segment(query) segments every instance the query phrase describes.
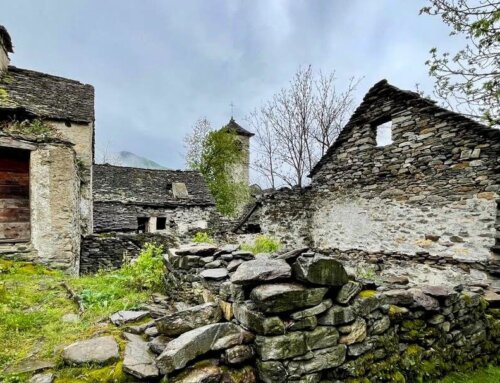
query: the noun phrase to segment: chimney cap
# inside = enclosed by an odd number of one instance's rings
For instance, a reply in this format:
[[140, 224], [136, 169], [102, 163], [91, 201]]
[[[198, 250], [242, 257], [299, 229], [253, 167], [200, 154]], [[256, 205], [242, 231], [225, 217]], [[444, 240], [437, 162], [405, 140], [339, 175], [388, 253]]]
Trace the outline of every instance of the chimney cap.
[[0, 25], [0, 40], [2, 40], [4, 48], [5, 48], [7, 52], [12, 53], [13, 53], [13, 47], [11, 38], [6, 28], [2, 25]]

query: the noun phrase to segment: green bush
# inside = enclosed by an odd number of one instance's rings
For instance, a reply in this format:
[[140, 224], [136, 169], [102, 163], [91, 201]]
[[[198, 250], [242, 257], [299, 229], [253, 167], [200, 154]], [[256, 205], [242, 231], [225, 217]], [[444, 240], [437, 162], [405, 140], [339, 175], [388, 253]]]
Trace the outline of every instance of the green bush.
[[157, 291], [162, 290], [163, 285], [162, 278], [164, 273], [162, 256], [164, 251], [163, 245], [159, 245], [151, 243], [146, 243], [140, 253], [137, 259], [123, 266], [117, 273], [118, 275], [123, 277], [128, 280], [131, 288], [142, 289]]
[[252, 252], [253, 254], [264, 253], [272, 253], [280, 250], [281, 246], [280, 242], [273, 238], [269, 237], [265, 235], [259, 235], [254, 240], [253, 244], [242, 244], [241, 249]]
[[197, 232], [193, 238], [192, 241], [195, 243], [207, 243], [211, 244], [215, 242], [213, 238], [206, 232]]

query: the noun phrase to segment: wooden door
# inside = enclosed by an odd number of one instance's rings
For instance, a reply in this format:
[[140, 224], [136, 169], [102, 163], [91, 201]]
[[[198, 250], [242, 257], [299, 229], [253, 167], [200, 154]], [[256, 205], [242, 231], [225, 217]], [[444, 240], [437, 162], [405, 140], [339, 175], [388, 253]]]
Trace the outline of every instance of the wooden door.
[[29, 163], [30, 152], [26, 150], [15, 149], [0, 147], [0, 242], [30, 241], [30, 206]]

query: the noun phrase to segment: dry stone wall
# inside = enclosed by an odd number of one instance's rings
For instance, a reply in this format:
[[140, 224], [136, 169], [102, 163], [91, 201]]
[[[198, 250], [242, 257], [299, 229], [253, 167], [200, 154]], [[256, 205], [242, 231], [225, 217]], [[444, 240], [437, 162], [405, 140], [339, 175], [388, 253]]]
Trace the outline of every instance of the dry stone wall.
[[[361, 252], [378, 253], [390, 252], [411, 257], [426, 253], [434, 257], [452, 258], [461, 262], [484, 262], [492, 264], [497, 271], [500, 258], [500, 221], [498, 209], [500, 198], [500, 130], [488, 128], [457, 114], [441, 108], [412, 92], [403, 91], [382, 81], [370, 90], [336, 141], [312, 171], [310, 187], [300, 191], [282, 191], [263, 196], [259, 202], [260, 206], [245, 222], [261, 223], [262, 232], [299, 244], [306, 243], [320, 249], [357, 250]], [[377, 125], [391, 120], [392, 143], [385, 146], [376, 146]], [[302, 207], [305, 211], [297, 213], [297, 199], [304, 201]]]
[[150, 233], [140, 234], [128, 234], [112, 233], [110, 234], [100, 234], [90, 235], [83, 237], [81, 245], [80, 266], [80, 274], [87, 274], [94, 273], [100, 270], [111, 270], [119, 268], [126, 262], [136, 258], [139, 254], [145, 243], [153, 243], [163, 245], [165, 249], [176, 245], [177, 241], [174, 237], [165, 235], [158, 235]]
[[133, 204], [117, 202], [94, 202], [94, 231], [98, 233], [101, 232], [136, 232], [138, 227], [138, 217], [166, 217], [166, 226], [165, 233], [183, 238], [191, 237], [196, 231], [205, 230], [208, 228], [211, 217], [215, 209], [213, 206], [182, 206], [172, 207], [150, 206], [138, 204]]
[[[484, 297], [475, 290], [457, 286], [412, 286], [403, 277], [382, 283], [348, 274], [342, 263], [333, 257], [316, 253], [304, 248], [277, 254], [239, 257], [242, 253], [233, 246], [220, 248], [210, 245], [199, 245], [172, 249], [164, 258], [169, 271], [165, 277], [172, 283], [180, 283], [190, 275], [207, 288], [206, 299], [211, 302], [189, 308], [155, 319], [159, 335], [149, 343], [157, 355], [156, 362], [160, 374], [175, 382], [225, 381], [230, 382], [358, 382], [363, 381], [380, 382], [429, 381], [456, 369], [468, 369], [490, 362], [497, 362], [500, 345], [500, 297], [494, 294]], [[234, 371], [244, 371], [245, 379], [239, 381]], [[221, 262], [216, 269], [208, 265], [217, 261]]]

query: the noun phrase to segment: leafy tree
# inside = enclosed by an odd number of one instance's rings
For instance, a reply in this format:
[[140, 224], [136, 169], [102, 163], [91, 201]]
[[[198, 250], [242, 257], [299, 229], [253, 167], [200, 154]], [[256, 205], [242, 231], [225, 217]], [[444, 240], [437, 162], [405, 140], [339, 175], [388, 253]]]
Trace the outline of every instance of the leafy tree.
[[491, 126], [500, 125], [500, 1], [490, 0], [429, 0], [431, 5], [422, 8], [419, 14], [438, 15], [451, 29], [450, 35], [465, 37], [466, 41], [465, 47], [454, 54], [448, 52], [440, 53], [436, 47], [430, 50], [431, 57], [426, 63], [429, 69], [429, 74], [435, 78], [435, 95], [444, 101], [447, 106], [471, 117], [483, 120]]
[[[234, 180], [232, 176], [232, 168], [243, 161], [243, 152], [239, 141], [235, 133], [223, 129], [216, 131], [207, 130], [205, 131], [198, 129], [201, 125], [195, 125], [195, 130], [190, 136], [197, 139], [191, 140], [191, 146], [188, 146], [188, 167], [194, 170], [198, 170], [203, 176], [216, 202], [216, 206], [221, 213], [230, 216], [234, 216], [238, 214], [241, 207], [248, 199], [248, 186], [244, 183]], [[207, 125], [204, 121], [202, 128]], [[193, 145], [199, 146], [193, 149]]]

